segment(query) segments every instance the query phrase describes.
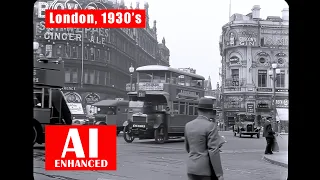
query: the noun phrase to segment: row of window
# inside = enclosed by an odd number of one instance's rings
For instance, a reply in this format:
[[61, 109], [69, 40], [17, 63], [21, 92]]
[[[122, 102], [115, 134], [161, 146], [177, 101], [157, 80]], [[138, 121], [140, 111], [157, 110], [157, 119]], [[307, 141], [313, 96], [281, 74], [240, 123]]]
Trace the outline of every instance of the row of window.
[[[258, 87], [267, 87], [267, 81], [268, 77], [267, 70], [258, 70]], [[277, 73], [276, 76], [276, 87], [285, 87], [285, 70], [280, 70], [280, 73]], [[239, 69], [231, 69], [231, 78], [235, 81], [239, 80]]]
[[[267, 74], [267, 70], [258, 70], [258, 87], [267, 87], [267, 80], [268, 76]], [[285, 70], [280, 70], [280, 73], [276, 74], [276, 87], [285, 87]]]
[[173, 112], [174, 114], [187, 115], [198, 115], [197, 108], [198, 104], [194, 103], [182, 102], [174, 101], [173, 104]]
[[[59, 57], [72, 58], [79, 59], [77, 58], [82, 58], [82, 48], [81, 46], [73, 45], [65, 44], [67, 45], [61, 44], [53, 44], [55, 45], [49, 44], [44, 45], [46, 46], [41, 47], [40, 53], [45, 54], [47, 58], [48, 57]], [[100, 49], [98, 48], [88, 47], [84, 47], [84, 51], [83, 55], [85, 60], [90, 60], [95, 61], [93, 60], [100, 61], [109, 62], [111, 58], [111, 54], [109, 50]]]
[[159, 44], [155, 44], [151, 39], [147, 38], [143, 38], [143, 36], [137, 36], [139, 37], [138, 39], [138, 43], [144, 50], [150, 54], [155, 57], [156, 51], [156, 45], [157, 45]]
[[120, 37], [115, 34], [116, 33], [111, 33], [111, 43], [113, 44], [119, 49], [127, 54], [132, 57], [135, 57], [135, 45], [127, 41], [124, 37]]
[[[110, 85], [111, 83], [110, 72], [105, 72], [101, 71], [84, 69], [83, 79], [83, 83], [86, 84], [105, 85]], [[79, 83], [79, 82], [81, 79], [81, 71], [79, 74], [78, 69], [74, 68], [65, 68], [65, 82], [68, 83]]]
[[[124, 71], [128, 71], [128, 70], [132, 63], [129, 61], [127, 57], [121, 54], [113, 53], [112, 54], [110, 50], [105, 50], [97, 48], [89, 47], [84, 47], [84, 60], [98, 61], [107, 63], [107, 62], [118, 67]], [[45, 54], [47, 58], [48, 57], [61, 57], [78, 59], [82, 57], [82, 50], [81, 46], [73, 45], [56, 44], [52, 45], [53, 44], [47, 44], [41, 48], [39, 53]], [[153, 64], [157, 64], [154, 59], [148, 58], [144, 56], [140, 56], [137, 60], [138, 66], [148, 65]]]
[[[192, 87], [203, 88], [203, 85], [202, 80], [193, 80], [192, 77], [175, 73], [166, 72], [148, 73], [144, 73], [140, 72], [139, 75], [139, 82], [147, 82], [158, 83], [162, 83], [179, 84], [177, 85]], [[171, 78], [169, 77], [172, 76]]]

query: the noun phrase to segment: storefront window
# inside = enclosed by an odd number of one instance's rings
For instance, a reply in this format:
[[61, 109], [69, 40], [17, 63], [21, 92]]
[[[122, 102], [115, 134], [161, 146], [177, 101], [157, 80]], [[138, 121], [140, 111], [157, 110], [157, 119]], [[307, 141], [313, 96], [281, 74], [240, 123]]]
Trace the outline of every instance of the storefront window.
[[99, 82], [98, 80], [99, 85], [104, 85], [105, 81], [105, 72], [100, 71], [99, 74]]
[[67, 83], [71, 82], [71, 76], [70, 69], [66, 68], [65, 69], [65, 82]]
[[110, 72], [105, 72], [105, 85], [109, 85], [110, 83]]
[[99, 84], [100, 75], [100, 71], [95, 71], [95, 77], [96, 79], [95, 84]]
[[90, 84], [94, 84], [95, 77], [95, 73], [94, 70], [91, 70], [90, 73]]
[[77, 83], [78, 81], [78, 73], [77, 69], [73, 69], [72, 72], [72, 81], [73, 83]]
[[88, 84], [89, 80], [88, 82], [89, 78], [89, 74], [87, 70], [85, 70], [84, 73], [84, 83], [87, 84]]

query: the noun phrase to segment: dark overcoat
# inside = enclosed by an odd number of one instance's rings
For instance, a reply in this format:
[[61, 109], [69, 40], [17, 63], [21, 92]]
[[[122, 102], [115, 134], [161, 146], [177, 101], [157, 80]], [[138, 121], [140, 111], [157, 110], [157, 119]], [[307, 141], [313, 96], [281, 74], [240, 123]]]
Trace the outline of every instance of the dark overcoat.
[[272, 129], [272, 127], [271, 123], [267, 121], [266, 123], [265, 121], [263, 132], [263, 137], [268, 137], [273, 138], [275, 133], [274, 132]]
[[217, 123], [212, 122], [202, 116], [198, 116], [197, 118], [187, 123], [185, 127], [185, 146], [186, 150], [189, 154], [187, 162], [187, 173], [196, 175], [205, 176], [212, 176], [214, 172], [216, 176], [223, 176], [223, 171], [220, 156], [220, 152], [219, 148], [221, 144], [221, 138], [218, 133]]

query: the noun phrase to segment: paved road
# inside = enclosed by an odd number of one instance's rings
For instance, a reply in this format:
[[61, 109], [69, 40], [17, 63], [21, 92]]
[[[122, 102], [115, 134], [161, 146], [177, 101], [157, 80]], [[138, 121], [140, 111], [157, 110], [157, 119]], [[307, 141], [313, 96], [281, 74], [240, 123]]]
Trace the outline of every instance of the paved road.
[[[135, 141], [130, 144], [125, 143], [122, 137], [118, 137], [118, 171], [96, 172], [91, 171], [83, 172], [66, 172], [44, 171], [44, 149], [35, 149], [34, 156], [34, 171], [36, 180], [96, 180], [100, 178], [100, 180], [161, 180], [165, 179], [172, 180], [187, 179], [186, 174], [185, 162], [187, 155], [184, 149], [183, 140], [175, 140], [165, 144], [161, 145], [156, 144], [152, 141]], [[219, 132], [226, 137], [227, 142], [222, 149], [222, 161], [225, 175], [225, 179], [232, 180], [246, 179], [247, 180], [285, 180], [287, 176], [287, 169], [282, 167], [271, 164], [262, 160], [262, 156], [265, 146], [265, 138], [244, 138], [234, 137], [231, 132]], [[288, 146], [287, 144], [288, 136], [281, 136], [284, 138], [278, 138], [278, 143], [281, 150], [287, 150]]]

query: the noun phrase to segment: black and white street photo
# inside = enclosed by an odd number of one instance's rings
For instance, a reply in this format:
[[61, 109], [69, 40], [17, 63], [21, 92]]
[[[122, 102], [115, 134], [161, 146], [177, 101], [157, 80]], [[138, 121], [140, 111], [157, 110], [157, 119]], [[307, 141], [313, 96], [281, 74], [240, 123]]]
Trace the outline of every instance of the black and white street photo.
[[[285, 0], [225, 0], [221, 1], [203, 0], [198, 1], [178, 0], [160, 0], [39, 0], [34, 4], [33, 19], [34, 104], [33, 112], [34, 180], [191, 180], [195, 179], [242, 180], [287, 180], [288, 174], [289, 98], [289, 7]], [[67, 125], [78, 126], [95, 125], [104, 126], [111, 125], [116, 126], [117, 158], [117, 171], [45, 171], [45, 129], [46, 125]], [[46, 28], [45, 11], [49, 9], [145, 9], [146, 28]]]

